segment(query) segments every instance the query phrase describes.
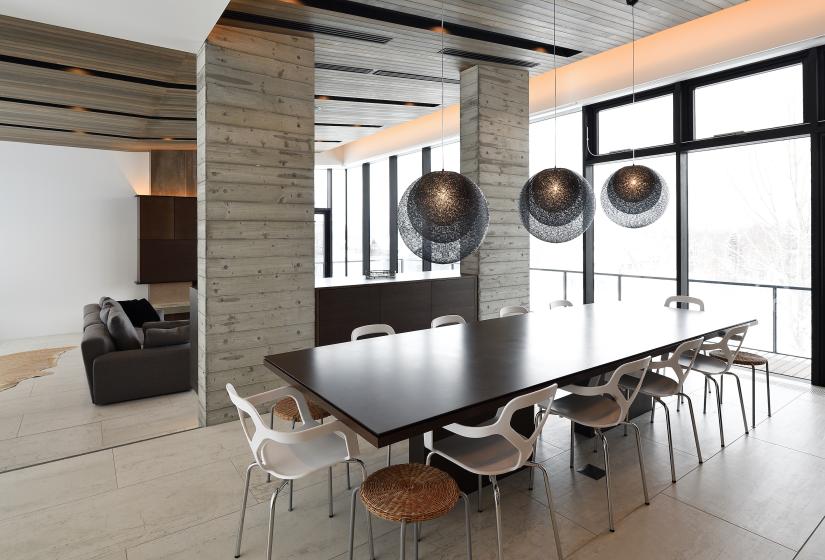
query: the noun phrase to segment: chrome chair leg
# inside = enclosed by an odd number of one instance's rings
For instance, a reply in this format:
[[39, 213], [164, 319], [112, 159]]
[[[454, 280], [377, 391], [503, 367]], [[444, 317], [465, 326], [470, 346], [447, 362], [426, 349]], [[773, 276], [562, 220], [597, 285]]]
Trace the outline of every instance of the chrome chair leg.
[[251, 471], [258, 463], [251, 463], [246, 470], [244, 491], [240, 513], [240, 519], [236, 542], [235, 558], [239, 558], [244, 524], [245, 515], [251, 475]]
[[655, 416], [655, 412], [656, 408], [655, 405], [655, 401], [656, 400], [652, 399], [654, 402], [650, 403], [652, 404], [650, 416], [650, 423], [654, 423]]
[[707, 405], [707, 395], [708, 395], [710, 391], [708, 377], [709, 376], [705, 375], [704, 383], [703, 400], [703, 414], [706, 413]]
[[755, 429], [756, 410], [755, 406], [756, 398], [756, 371], [755, 366], [751, 366], [752, 368], [752, 428]]
[[346, 472], [347, 490], [351, 490], [350, 468], [349, 463], [348, 462], [346, 465]]
[[406, 527], [406, 522], [402, 519], [400, 527], [400, 557], [399, 555], [400, 560], [405, 560], [405, 549]]
[[391, 466], [391, 445], [390, 445], [388, 446], [387, 447], [387, 467]]
[[645, 505], [649, 505], [650, 501], [646, 479], [646, 475], [644, 463], [640, 431], [637, 425], [631, 422], [630, 425], [634, 429], [636, 437], [637, 451], [641, 474], [644, 497], [645, 497]]
[[503, 549], [501, 529], [501, 514], [500, 491], [497, 481], [497, 477], [491, 474], [490, 479], [493, 490], [495, 506], [497, 538], [498, 554], [497, 556], [498, 560], [503, 560]]
[[552, 529], [554, 537], [558, 560], [562, 560], [563, 556], [558, 527], [555, 514], [555, 509], [553, 501], [548, 473], [545, 466], [539, 463], [532, 462], [527, 464], [532, 467], [531, 470], [536, 469], [541, 470], [544, 479], [546, 494]]
[[765, 368], [766, 378], [767, 396], [768, 412], [768, 416], [770, 417], [772, 416], [771, 405], [771, 397], [769, 377], [770, 375], [768, 362], [766, 360]]
[[332, 471], [332, 467], [328, 467], [328, 503], [329, 511], [328, 515], [330, 519], [334, 516], [333, 503]]
[[706, 379], [709, 379], [713, 384], [715, 388], [716, 392], [716, 396], [718, 417], [719, 427], [720, 433], [721, 447], [725, 448], [725, 443], [724, 436], [722, 414], [721, 407], [722, 405], [719, 392], [719, 387], [715, 379], [706, 375]]
[[482, 502], [482, 494], [483, 482], [482, 475], [478, 475], [478, 483], [477, 506], [477, 510], [479, 513], [483, 511]]
[[613, 513], [613, 506], [611, 494], [610, 473], [608, 444], [607, 439], [601, 431], [597, 429], [596, 433], [600, 438], [602, 442], [603, 452], [604, 456], [606, 488], [608, 507], [608, 514], [609, 528], [610, 532], [614, 532]]
[[467, 552], [468, 560], [472, 560], [471, 528], [470, 523], [470, 511], [469, 498], [464, 492], [460, 492], [460, 496], [461, 496], [464, 502], [465, 510], [465, 522], [466, 540]]
[[[534, 485], [534, 474], [533, 469], [530, 469], [529, 476], [529, 481], [528, 490], [532, 492]], [[534, 429], [537, 427], [540, 421], [542, 413], [542, 411], [540, 408], [534, 417]], [[532, 457], [534, 461], [536, 459], [537, 449], [537, 444], [538, 438], [533, 444], [533, 452]]]
[[[353, 560], [354, 548], [354, 538], [355, 508], [357, 495], [360, 490], [360, 485], [352, 491], [351, 501], [350, 516], [349, 554], [349, 560]], [[371, 518], [369, 511], [365, 509], [365, 513], [367, 520], [369, 555], [370, 560], [374, 560], [374, 545]], [[359, 459], [354, 459], [347, 462], [353, 462], [358, 464], [362, 471], [362, 483], [366, 480], [367, 476], [366, 468], [363, 462]]]
[[275, 507], [277, 499], [280, 493], [286, 485], [288, 481], [284, 481], [275, 491], [272, 495], [270, 502], [269, 521], [268, 527], [267, 548], [267, 560], [272, 560], [272, 554], [274, 538]]
[[719, 401], [723, 403], [724, 382], [724, 374], [722, 374], [721, 376], [720, 374], [719, 391]]
[[665, 413], [667, 433], [669, 449], [669, 454], [671, 474], [671, 479], [674, 484], [676, 480], [673, 449], [672, 439], [671, 424], [668, 406], [661, 399], [657, 398], [654, 401], [654, 407], [657, 401], [664, 409]]
[[574, 458], [575, 428], [575, 424], [571, 419], [570, 424], [570, 469], [574, 469]]
[[741, 383], [738, 376], [730, 372], [727, 372], [721, 376], [724, 378], [724, 375], [731, 375], [736, 381], [740, 402], [745, 434], [749, 434], [746, 415]]
[[289, 484], [289, 492], [288, 507], [288, 511], [291, 512], [293, 511], [293, 499], [294, 481], [290, 479]]
[[698, 435], [692, 403], [692, 399], [688, 395], [684, 394], [683, 396], [687, 399], [692, 425], [694, 438], [699, 461], [700, 464], [703, 464], [703, 460], [700, 447]]

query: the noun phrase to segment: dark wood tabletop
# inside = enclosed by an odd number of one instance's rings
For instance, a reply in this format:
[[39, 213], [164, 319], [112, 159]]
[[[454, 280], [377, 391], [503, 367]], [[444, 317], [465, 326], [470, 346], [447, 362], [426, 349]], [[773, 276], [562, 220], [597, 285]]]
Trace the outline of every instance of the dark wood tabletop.
[[498, 407], [513, 397], [557, 382], [563, 384], [583, 380], [639, 357], [659, 354], [689, 339], [716, 334], [723, 329], [756, 320], [750, 312], [692, 311], [634, 304], [600, 303], [545, 311], [475, 323], [424, 330], [267, 356], [265, 365], [327, 409], [372, 444], [381, 447], [478, 414], [479, 410]]

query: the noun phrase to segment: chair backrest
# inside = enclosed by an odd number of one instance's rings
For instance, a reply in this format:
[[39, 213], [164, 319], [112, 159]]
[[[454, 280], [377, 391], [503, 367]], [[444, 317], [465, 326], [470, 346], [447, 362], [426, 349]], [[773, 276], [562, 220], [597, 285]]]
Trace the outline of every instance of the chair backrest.
[[559, 299], [561, 300], [557, 300], [550, 302], [549, 307], [551, 310], [556, 308], [565, 307], [571, 307], [573, 306], [572, 302], [569, 301], [565, 299]]
[[499, 317], [501, 318], [511, 316], [527, 314], [528, 313], [528, 309], [522, 306], [507, 306], [501, 308], [499, 312]]
[[462, 316], [458, 315], [445, 315], [436, 318], [432, 320], [431, 324], [431, 328], [437, 328], [442, 326], [455, 325], [465, 325], [466, 323]]
[[722, 333], [721, 339], [705, 342], [700, 349], [709, 351], [718, 350], [722, 353], [721, 357], [726, 363], [729, 370], [733, 365], [736, 357], [743, 344], [749, 328], [749, 324], [745, 324], [728, 329]]
[[390, 325], [384, 324], [372, 324], [363, 326], [353, 329], [351, 336], [351, 341], [356, 341], [367, 336], [390, 335], [396, 334], [394, 330]]
[[[684, 382], [692, 369], [697, 355], [698, 355], [704, 341], [704, 337], [699, 337], [682, 343], [674, 350], [668, 359], [664, 360], [651, 362], [651, 369], [655, 370], [664, 369], [669, 369], [673, 371], [677, 378], [679, 386], [679, 393], [683, 392], [683, 388]], [[683, 366], [680, 362], [680, 358], [684, 356], [689, 356], [690, 361], [688, 366]]]
[[[621, 412], [620, 418], [625, 418], [629, 409], [639, 392], [650, 365], [652, 358], [648, 357], [623, 364], [616, 369], [605, 384], [596, 386], [573, 386], [568, 390], [575, 394], [585, 396], [599, 396], [608, 395], [620, 406]], [[629, 397], [625, 397], [619, 386], [619, 380], [624, 376], [635, 377], [639, 379]]]
[[705, 306], [703, 300], [698, 298], [689, 296], [676, 295], [668, 297], [665, 301], [665, 307], [677, 307], [679, 303], [686, 303], [689, 309], [691, 304], [696, 305], [700, 311], [704, 311]]
[[[533, 445], [540, 434], [549, 415], [548, 413], [543, 414], [539, 422], [530, 436], [526, 437], [515, 430], [511, 425], [512, 416], [516, 411], [528, 408], [532, 409], [536, 405], [540, 403], [552, 403], [558, 388], [557, 383], [548, 387], [523, 395], [513, 398], [502, 409], [494, 423], [481, 426], [467, 426], [460, 424], [449, 424], [445, 429], [463, 437], [478, 439], [493, 436], [501, 436], [511, 444], [518, 452], [518, 462], [510, 470], [516, 470], [522, 467], [530, 458], [533, 452]], [[434, 449], [432, 432], [427, 432], [425, 436], [425, 448]]]

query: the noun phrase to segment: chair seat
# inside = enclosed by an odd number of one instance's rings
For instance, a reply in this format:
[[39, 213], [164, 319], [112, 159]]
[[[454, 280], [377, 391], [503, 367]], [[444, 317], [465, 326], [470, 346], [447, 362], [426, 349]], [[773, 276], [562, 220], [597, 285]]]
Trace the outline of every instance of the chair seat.
[[590, 427], [598, 428], [615, 426], [622, 420], [620, 406], [612, 399], [606, 396], [583, 396], [572, 394], [554, 400], [549, 410], [553, 413]]
[[[727, 363], [722, 359], [701, 354], [697, 354], [693, 365], [693, 369], [700, 372], [713, 375], [714, 374], [720, 374], [727, 371]], [[685, 367], [690, 366], [692, 356], [686, 355], [679, 357], [679, 364]]]
[[[276, 402], [274, 409], [274, 414], [283, 420], [288, 421], [301, 422], [300, 414], [295, 400], [291, 398], [285, 398]], [[330, 416], [330, 413], [326, 411], [318, 405], [310, 401], [307, 401], [313, 420], [320, 420]]]
[[510, 472], [518, 468], [518, 450], [501, 435], [495, 435], [482, 438], [468, 438], [454, 435], [434, 441], [434, 450], [449, 457], [451, 461], [468, 471], [483, 475], [496, 475]]
[[[661, 398], [672, 396], [677, 394], [679, 389], [679, 384], [674, 380], [666, 376], [650, 371], [645, 375], [640, 392], [646, 395]], [[632, 391], [635, 390], [638, 383], [638, 377], [626, 375], [620, 379], [619, 384], [622, 388]]]
[[[307, 442], [279, 446], [271, 444], [265, 445], [261, 453], [264, 470], [281, 479], [297, 479], [313, 472], [336, 464], [345, 460], [348, 456], [345, 440], [337, 434], [329, 434]], [[306, 428], [296, 428], [296, 432]]]
[[434, 467], [416, 463], [394, 465], [383, 468], [368, 476], [361, 487], [360, 492], [363, 503], [370, 513], [389, 521], [421, 522], [438, 518], [449, 512], [459, 500], [460, 492], [456, 482], [446, 473]]
[[[753, 353], [740, 350], [734, 360], [734, 364], [748, 366], [759, 366], [767, 364], [768, 360], [763, 356]], [[713, 351], [709, 355], [720, 359], [724, 359], [723, 355], [721, 351]]]

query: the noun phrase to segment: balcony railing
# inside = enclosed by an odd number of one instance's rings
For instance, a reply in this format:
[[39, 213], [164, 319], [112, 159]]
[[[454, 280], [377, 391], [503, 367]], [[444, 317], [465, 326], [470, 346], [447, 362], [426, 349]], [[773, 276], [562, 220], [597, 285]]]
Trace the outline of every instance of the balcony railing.
[[[793, 352], [783, 351], [778, 342], [779, 324], [779, 317], [781, 313], [790, 311], [787, 309], [783, 310], [778, 296], [781, 290], [796, 292], [806, 292], [810, 294], [812, 288], [803, 286], [770, 284], [764, 284], [690, 278], [688, 283], [737, 287], [764, 290], [770, 294], [772, 307], [770, 347], [766, 348], [756, 348], [774, 353], [810, 359], [810, 355], [801, 355]], [[622, 298], [623, 279], [632, 279], [666, 281], [674, 283], [674, 294], [676, 278], [660, 276], [596, 272], [593, 276], [598, 277], [615, 278], [619, 302]], [[563, 297], [568, 300], [568, 287], [569, 275], [581, 276], [583, 272], [563, 269], [531, 267], [531, 271], [562, 273]]]

